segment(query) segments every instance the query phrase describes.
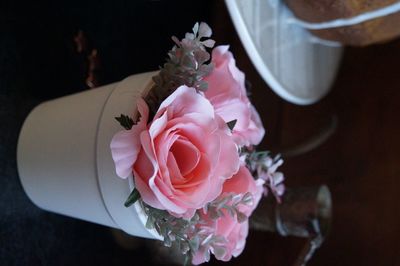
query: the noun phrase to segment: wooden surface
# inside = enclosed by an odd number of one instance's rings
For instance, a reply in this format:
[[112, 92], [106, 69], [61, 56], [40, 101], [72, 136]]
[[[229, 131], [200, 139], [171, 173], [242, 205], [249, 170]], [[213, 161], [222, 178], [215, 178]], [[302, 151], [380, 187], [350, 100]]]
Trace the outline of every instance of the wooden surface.
[[[345, 52], [338, 76], [330, 94], [317, 104], [305, 107], [292, 105], [278, 98], [261, 79], [253, 67], [238, 38], [229, 19], [222, 6], [217, 6], [218, 14], [214, 16], [219, 20], [224, 17], [225, 24], [214, 23], [215, 35], [219, 42], [230, 43], [240, 68], [245, 71], [248, 80], [252, 83], [253, 101], [261, 114], [267, 131], [262, 147], [276, 151], [295, 145], [304, 141], [328, 124], [332, 116], [338, 116], [338, 127], [333, 136], [325, 143], [316, 149], [304, 155], [287, 159], [283, 167], [287, 180], [287, 186], [296, 186], [326, 184], [330, 187], [333, 199], [333, 223], [331, 232], [327, 240], [308, 265], [400, 265], [399, 249], [400, 225], [400, 194], [398, 190], [400, 186], [400, 77], [399, 73], [400, 55], [400, 41], [364, 48], [347, 48]], [[302, 240], [294, 238], [282, 238], [266, 233], [252, 232], [249, 238], [248, 245], [242, 256], [231, 265], [290, 265], [303, 244]]]

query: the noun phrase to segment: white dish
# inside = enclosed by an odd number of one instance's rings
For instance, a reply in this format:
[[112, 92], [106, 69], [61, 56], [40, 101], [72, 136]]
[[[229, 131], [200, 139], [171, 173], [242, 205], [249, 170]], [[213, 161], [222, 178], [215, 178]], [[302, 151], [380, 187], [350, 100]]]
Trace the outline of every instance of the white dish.
[[289, 9], [280, 1], [256, 0], [225, 0], [228, 9], [239, 36], [249, 56], [259, 73], [275, 93], [284, 99], [295, 104], [306, 105], [315, 103], [328, 93], [336, 76], [342, 54], [343, 47], [333, 42], [321, 40], [313, 36], [306, 30], [289, 21], [293, 16]]

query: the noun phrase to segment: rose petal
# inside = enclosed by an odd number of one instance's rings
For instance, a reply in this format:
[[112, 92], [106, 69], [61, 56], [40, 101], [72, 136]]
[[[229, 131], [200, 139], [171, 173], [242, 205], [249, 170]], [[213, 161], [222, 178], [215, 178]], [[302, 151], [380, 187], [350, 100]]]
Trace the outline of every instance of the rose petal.
[[149, 109], [147, 104], [144, 100], [143, 98], [139, 98], [137, 102], [137, 105], [138, 111], [140, 115], [140, 119], [138, 123], [139, 124], [141, 124], [146, 125], [148, 120], [149, 114]]
[[[249, 223], [250, 222], [246, 221], [242, 223], [241, 223], [238, 231], [239, 236], [234, 249], [232, 250], [232, 254], [234, 257], [238, 257], [243, 251], [245, 247], [246, 241], [247, 235], [248, 237], [249, 227]], [[228, 261], [231, 259], [229, 258], [227, 261]]]
[[257, 183], [246, 166], [242, 165], [237, 173], [231, 178], [227, 180], [224, 184], [223, 189], [223, 193], [227, 193], [244, 194], [248, 192], [252, 194], [253, 199], [253, 203], [251, 206], [243, 205], [239, 206], [240, 211], [244, 213], [248, 216], [250, 216], [252, 212], [257, 206], [261, 198], [263, 192], [263, 188], [262, 183]]
[[175, 158], [173, 153], [171, 152], [170, 151], [167, 159], [167, 163], [168, 175], [170, 176], [171, 182], [175, 189], [179, 189], [180, 188], [179, 186], [180, 184], [184, 184], [186, 179], [184, 178], [186, 177], [182, 176], [181, 171]]
[[225, 122], [234, 121], [232, 120], [237, 120], [234, 129], [236, 131], [242, 131], [246, 130], [249, 126], [250, 118], [251, 115], [248, 104], [244, 104], [243, 101], [238, 98], [231, 99], [227, 99], [224, 95], [219, 95], [211, 100], [212, 104], [215, 105], [215, 111], [218, 115], [222, 117]]
[[134, 127], [130, 130], [121, 131], [114, 135], [111, 142], [110, 146], [113, 159], [115, 163], [116, 171], [117, 175], [122, 178], [127, 178], [132, 172], [132, 166], [135, 161], [140, 150], [140, 143], [139, 136], [141, 128]]
[[115, 163], [117, 175], [122, 178], [127, 178], [132, 172], [132, 164], [136, 161], [138, 154], [140, 151], [140, 133], [146, 129], [146, 125], [147, 123], [149, 110], [147, 105], [142, 98], [137, 101], [138, 110], [141, 116], [139, 122], [135, 125], [129, 130], [121, 131], [115, 134], [111, 141], [110, 146], [113, 159]]
[[186, 175], [193, 171], [193, 170], [197, 165], [200, 159], [200, 153], [198, 149], [190, 142], [186, 139], [180, 138], [176, 140], [171, 148], [171, 150], [174, 156], [175, 157], [182, 175]]
[[159, 134], [165, 129], [168, 119], [168, 112], [167, 110], [163, 112], [161, 116], [153, 120], [153, 121], [150, 126], [149, 130], [150, 138], [152, 139], [156, 138], [158, 134]]
[[173, 109], [173, 117], [178, 117], [183, 116], [190, 113], [200, 113], [207, 116], [214, 117], [214, 108], [207, 99], [198, 94], [194, 88], [188, 87], [184, 85], [179, 87], [167, 98], [161, 104], [157, 113], [167, 107]]
[[[151, 141], [150, 134], [147, 132], [143, 132], [140, 136], [143, 149], [147, 157], [152, 165], [154, 170], [148, 178], [146, 178], [148, 181], [148, 185], [153, 194], [164, 208], [172, 211], [178, 213], [183, 213], [185, 210], [176, 205], [165, 195], [164, 195], [160, 189], [165, 189], [165, 187], [159, 187], [160, 183], [157, 183], [156, 178], [157, 176], [158, 164], [155, 158], [154, 149], [153, 145]], [[145, 199], [141, 192], [141, 195], [146, 203], [148, 202]]]
[[148, 158], [143, 149], [139, 155], [137, 160], [133, 168], [134, 174], [135, 185], [141, 195], [141, 197], [146, 203], [155, 208], [160, 209], [166, 209], [159, 201], [152, 192], [149, 186], [148, 182], [150, 177], [154, 175], [155, 170], [152, 163]]
[[231, 137], [223, 133], [219, 133], [220, 138], [221, 142], [221, 147], [218, 165], [216, 171], [220, 177], [225, 178], [229, 178], [239, 170], [240, 162], [238, 152], [238, 148], [233, 141], [232, 143]]

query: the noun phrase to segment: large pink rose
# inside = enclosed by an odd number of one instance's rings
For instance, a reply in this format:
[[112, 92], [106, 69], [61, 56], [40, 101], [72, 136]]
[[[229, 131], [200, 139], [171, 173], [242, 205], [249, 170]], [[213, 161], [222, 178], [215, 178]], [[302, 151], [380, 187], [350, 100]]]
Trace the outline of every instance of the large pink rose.
[[228, 51], [229, 46], [218, 46], [212, 50], [212, 62], [216, 68], [204, 80], [208, 82], [208, 89], [205, 93], [206, 98], [210, 100], [215, 109], [216, 113], [222, 117], [226, 123], [236, 119], [237, 121], [233, 131], [233, 135], [237, 144], [246, 146], [259, 144], [263, 137], [265, 132], [260, 118], [257, 112], [248, 99], [245, 86], [245, 74], [237, 68], [232, 53]]
[[[241, 223], [234, 217], [230, 216], [227, 212], [224, 211], [225, 216], [218, 218], [215, 222], [203, 212], [201, 216], [212, 229], [214, 235], [225, 237], [226, 243], [224, 246], [226, 252], [222, 255], [214, 254], [218, 260], [229, 261], [233, 256], [236, 257], [240, 255], [244, 249], [249, 229], [249, 224], [248, 220]], [[255, 181], [249, 171], [245, 166], [241, 166], [238, 173], [224, 183], [223, 190], [221, 197], [223, 197], [230, 193], [239, 194], [243, 195], [248, 192], [252, 193], [253, 201], [251, 205], [240, 205], [239, 210], [249, 217], [260, 201], [263, 191], [262, 181], [261, 182]], [[192, 263], [196, 265], [205, 262], [204, 251], [206, 250], [200, 249], [193, 258]]]
[[138, 101], [138, 109], [141, 116], [140, 121], [129, 130], [120, 132], [115, 135], [111, 143], [112, 155], [116, 165], [116, 173], [123, 178], [129, 177], [133, 170], [135, 184], [144, 202], [155, 208], [169, 211], [173, 216], [189, 218], [194, 214], [195, 210], [203, 207], [221, 194], [224, 181], [237, 172], [240, 164], [237, 147], [226, 124], [215, 112], [213, 107], [207, 99], [193, 89], [182, 85], [161, 104], [153, 120], [148, 124], [148, 108], [144, 100]]

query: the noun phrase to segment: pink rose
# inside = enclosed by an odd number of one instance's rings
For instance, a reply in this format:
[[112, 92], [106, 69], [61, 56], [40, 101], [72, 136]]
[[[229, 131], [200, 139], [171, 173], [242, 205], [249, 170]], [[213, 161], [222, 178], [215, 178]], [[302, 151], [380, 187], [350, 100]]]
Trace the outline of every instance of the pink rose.
[[261, 120], [257, 112], [250, 102], [246, 93], [244, 73], [237, 68], [232, 53], [228, 51], [229, 46], [218, 46], [212, 50], [212, 62], [215, 67], [211, 74], [204, 79], [208, 84], [208, 89], [205, 93], [206, 98], [210, 100], [215, 109], [216, 113], [222, 117], [226, 123], [236, 119], [237, 121], [233, 131], [233, 135], [237, 144], [243, 146], [256, 145], [260, 143], [265, 133]]
[[221, 194], [224, 181], [237, 172], [240, 164], [237, 147], [225, 122], [214, 112], [214, 108], [207, 99], [193, 89], [182, 85], [161, 104], [153, 120], [148, 125], [148, 108], [144, 100], [138, 101], [138, 109], [141, 116], [140, 121], [129, 130], [120, 132], [115, 135], [111, 143], [112, 155], [116, 165], [116, 172], [121, 178], [126, 178], [133, 172], [136, 187], [145, 203], [155, 208], [169, 211], [173, 216], [189, 218], [194, 215], [195, 210], [203, 207]]
[[[233, 256], [236, 257], [240, 255], [244, 249], [249, 228], [249, 224], [248, 219], [241, 223], [236, 219], [238, 218], [230, 216], [224, 209], [224, 215], [215, 221], [210, 218], [206, 214], [202, 213], [201, 218], [206, 221], [207, 225], [213, 228], [212, 233], [215, 235], [224, 237], [226, 241], [224, 245], [225, 250], [225, 254], [215, 254], [211, 248], [208, 252], [213, 252], [217, 259], [224, 261], [229, 261]], [[258, 204], [263, 193], [263, 189], [262, 182], [255, 181], [248, 169], [244, 166], [241, 166], [238, 172], [230, 179], [224, 183], [223, 190], [221, 197], [223, 197], [230, 193], [239, 194], [243, 195], [248, 192], [252, 193], [253, 200], [251, 205], [240, 205], [238, 209], [248, 217], [249, 217]], [[205, 262], [204, 252], [208, 250], [200, 249], [193, 258], [192, 263], [196, 265]]]

